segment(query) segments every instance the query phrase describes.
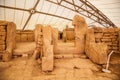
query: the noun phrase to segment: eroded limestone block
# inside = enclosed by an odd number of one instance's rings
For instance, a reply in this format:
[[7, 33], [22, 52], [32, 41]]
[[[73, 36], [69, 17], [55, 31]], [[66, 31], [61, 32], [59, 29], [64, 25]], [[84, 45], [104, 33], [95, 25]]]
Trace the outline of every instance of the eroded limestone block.
[[16, 26], [13, 22], [9, 22], [7, 26], [7, 31], [6, 44], [6, 49], [3, 56], [3, 61], [8, 61], [12, 58], [12, 54], [13, 50], [15, 47], [15, 42], [16, 30]]
[[21, 41], [23, 42], [27, 41], [27, 34], [21, 34]]
[[40, 33], [41, 35], [42, 29], [43, 26], [41, 24], [37, 24], [35, 27], [34, 31], [35, 37], [35, 42], [37, 42], [38, 36]]
[[49, 45], [51, 45], [52, 41], [52, 30], [50, 26], [45, 26], [47, 27], [43, 27], [43, 56], [47, 56], [46, 51], [46, 50]]
[[67, 41], [66, 30], [63, 30], [63, 34], [62, 37], [64, 42], [66, 42]]
[[4, 51], [5, 49], [5, 44], [1, 45], [0, 46], [0, 51]]
[[73, 19], [73, 22], [72, 23], [75, 29], [75, 48], [76, 46], [79, 50], [80, 48], [80, 52], [82, 55], [85, 51], [85, 39], [88, 28], [88, 27], [84, 18], [78, 15], [75, 15]]
[[42, 32], [42, 27], [44, 27], [40, 24], [37, 24], [34, 30], [34, 33], [36, 45], [36, 50], [35, 48], [32, 58], [33, 56], [33, 60], [34, 59], [40, 58], [42, 54], [42, 49], [43, 41], [42, 37], [43, 39]]
[[95, 43], [94, 29], [89, 29], [86, 37], [86, 49], [85, 47], [86, 54], [92, 61], [98, 64], [105, 64], [107, 61], [107, 52], [108, 48], [106, 44], [104, 43]]
[[53, 45], [57, 45], [58, 39], [58, 34], [59, 36], [58, 31], [56, 28], [52, 28], [52, 33]]
[[53, 64], [54, 66], [53, 62], [54, 64], [53, 57], [53, 46], [51, 45], [47, 47], [46, 52], [47, 55], [43, 57], [42, 58], [42, 71], [52, 71], [53, 69]]
[[43, 31], [43, 53], [42, 57], [43, 55], [42, 60], [42, 70], [45, 71], [52, 71], [53, 69], [53, 51], [52, 38], [52, 30], [50, 26], [47, 26], [42, 29]]
[[0, 20], [0, 26], [7, 26], [8, 25], [8, 21], [4, 21]]

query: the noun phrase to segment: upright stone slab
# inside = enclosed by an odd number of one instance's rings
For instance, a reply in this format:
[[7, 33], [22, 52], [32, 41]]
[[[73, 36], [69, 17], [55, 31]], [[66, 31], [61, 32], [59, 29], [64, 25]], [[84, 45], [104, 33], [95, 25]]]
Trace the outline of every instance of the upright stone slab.
[[35, 27], [34, 31], [35, 37], [35, 39], [36, 43], [38, 39], [38, 35], [42, 32], [42, 27], [44, 27], [40, 24], [37, 24]]
[[85, 41], [86, 33], [88, 29], [88, 27], [84, 18], [78, 15], [75, 15], [73, 19], [73, 22], [72, 23], [75, 29], [75, 47], [77, 47], [77, 48], [81, 54], [85, 53]]
[[7, 31], [6, 44], [6, 49], [3, 56], [3, 61], [8, 61], [12, 58], [12, 54], [13, 50], [14, 49], [16, 44], [15, 43], [16, 30], [16, 26], [13, 22], [9, 22], [7, 26]]
[[37, 24], [35, 27], [34, 32], [35, 36], [36, 48], [34, 51], [33, 56], [32, 55], [33, 59], [35, 59], [40, 58], [42, 54], [42, 48], [43, 44], [42, 46], [43, 42], [42, 37], [43, 37], [42, 32], [42, 27], [44, 27], [40, 24]]
[[107, 61], [107, 49], [108, 49], [106, 44], [104, 43], [95, 43], [94, 29], [89, 29], [87, 33], [86, 40], [86, 49], [85, 47], [86, 54], [92, 61], [98, 64], [105, 64]]
[[54, 65], [53, 61], [54, 63], [53, 58], [54, 58], [53, 55], [54, 57], [53, 52], [53, 45], [48, 45], [46, 48], [46, 53], [47, 55], [43, 57], [42, 58], [42, 71], [52, 71], [53, 69], [53, 63]]
[[55, 51], [58, 46], [58, 30], [56, 28], [52, 28], [52, 36], [53, 42], [52, 40], [53, 45], [53, 47], [54, 53]]
[[42, 31], [43, 29], [43, 51], [42, 64], [42, 71], [52, 71], [53, 69], [53, 51], [52, 38], [52, 30], [50, 26], [45, 26], [47, 27], [43, 27]]

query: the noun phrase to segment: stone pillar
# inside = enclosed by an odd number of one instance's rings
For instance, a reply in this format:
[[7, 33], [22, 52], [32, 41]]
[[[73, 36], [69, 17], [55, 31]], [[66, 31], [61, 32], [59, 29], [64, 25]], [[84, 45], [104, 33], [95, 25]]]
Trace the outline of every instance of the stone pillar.
[[12, 58], [12, 54], [13, 50], [15, 47], [15, 42], [16, 30], [16, 26], [13, 22], [9, 22], [7, 26], [7, 31], [6, 44], [6, 49], [3, 56], [3, 61], [8, 61]]
[[94, 29], [89, 29], [87, 33], [86, 40], [86, 49], [85, 47], [86, 54], [90, 59], [91, 60], [95, 63], [100, 64], [105, 64], [107, 61], [107, 49], [108, 49], [106, 44], [104, 43], [95, 43]]
[[52, 71], [53, 69], [53, 57], [54, 59], [53, 55], [53, 51], [52, 38], [52, 30], [50, 26], [45, 26], [47, 27], [43, 27], [43, 51], [42, 64], [42, 71]]
[[36, 49], [34, 51], [33, 55], [33, 59], [35, 59], [40, 58], [42, 54], [43, 40], [42, 27], [44, 27], [40, 24], [37, 24], [34, 30], [35, 38], [36, 45]]
[[73, 22], [72, 23], [75, 29], [75, 47], [77, 47], [77, 51], [78, 49], [81, 54], [85, 53], [85, 41], [86, 33], [88, 29], [88, 27], [84, 18], [78, 15], [75, 15], [73, 19]]

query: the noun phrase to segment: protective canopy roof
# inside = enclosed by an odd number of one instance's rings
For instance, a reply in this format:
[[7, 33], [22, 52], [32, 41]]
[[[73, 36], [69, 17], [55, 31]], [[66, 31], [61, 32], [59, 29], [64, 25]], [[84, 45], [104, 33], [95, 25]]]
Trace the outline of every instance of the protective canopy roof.
[[[60, 29], [58, 30], [63, 30], [66, 26], [67, 24], [69, 27], [73, 27], [72, 24], [72, 19], [76, 13], [77, 14], [79, 13], [75, 12], [63, 7], [56, 4], [50, 3], [49, 1], [45, 0], [40, 0], [35, 10], [38, 11], [55, 15], [61, 16], [66, 18], [71, 19], [71, 20], [64, 19], [57, 17], [40, 13], [39, 13], [32, 14], [31, 18], [30, 19], [26, 25], [26, 27], [25, 24], [28, 19], [30, 15], [30, 12], [21, 10], [11, 9], [6, 8], [2, 7], [0, 7], [0, 20], [5, 20], [15, 22], [17, 26], [17, 29], [23, 29], [23, 28], [25, 25], [25, 29], [34, 29], [35, 25], [35, 24], [52, 25], [50, 26]], [[113, 23], [119, 27], [120, 25], [120, 0], [87, 0], [91, 3], [97, 8], [105, 14]], [[35, 5], [37, 1], [38, 0], [0, 0], [0, 5], [8, 6], [16, 8], [29, 9], [33, 10], [32, 9]], [[94, 22], [90, 19], [86, 17], [85, 16], [86, 21], [88, 24], [89, 25], [93, 25], [102, 26], [99, 24]], [[75, 7], [71, 6], [70, 5], [63, 2], [61, 3], [63, 4], [70, 7], [72, 9]], [[76, 4], [80, 5], [79, 0], [74, 0]], [[52, 0], [54, 1], [56, 0]], [[61, 0], [57, 0], [59, 1]], [[34, 11], [32, 12], [34, 13]]]

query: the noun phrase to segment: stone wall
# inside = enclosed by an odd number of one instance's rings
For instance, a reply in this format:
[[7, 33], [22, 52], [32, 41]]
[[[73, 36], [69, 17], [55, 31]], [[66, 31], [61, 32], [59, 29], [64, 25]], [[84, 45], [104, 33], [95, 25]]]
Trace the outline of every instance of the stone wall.
[[95, 39], [96, 43], [101, 43], [102, 42], [107, 44], [108, 46], [108, 52], [109, 54], [112, 50], [116, 52], [117, 54], [119, 51], [119, 47], [118, 34], [118, 30], [120, 29], [116, 28], [106, 28], [94, 27], [94, 29]]
[[[63, 30], [63, 37], [62, 35], [63, 41], [72, 40], [75, 40], [75, 35], [74, 28], [67, 28]], [[66, 39], [67, 40], [65, 40], [65, 39]]]
[[12, 22], [4, 21], [0, 21], [0, 57], [2, 61], [9, 61], [12, 57], [13, 50], [15, 47], [16, 41], [15, 43], [16, 29], [16, 24]]
[[22, 30], [17, 30], [16, 35], [16, 42], [30, 42], [34, 41], [34, 32], [32, 30], [28, 30], [20, 31]]

